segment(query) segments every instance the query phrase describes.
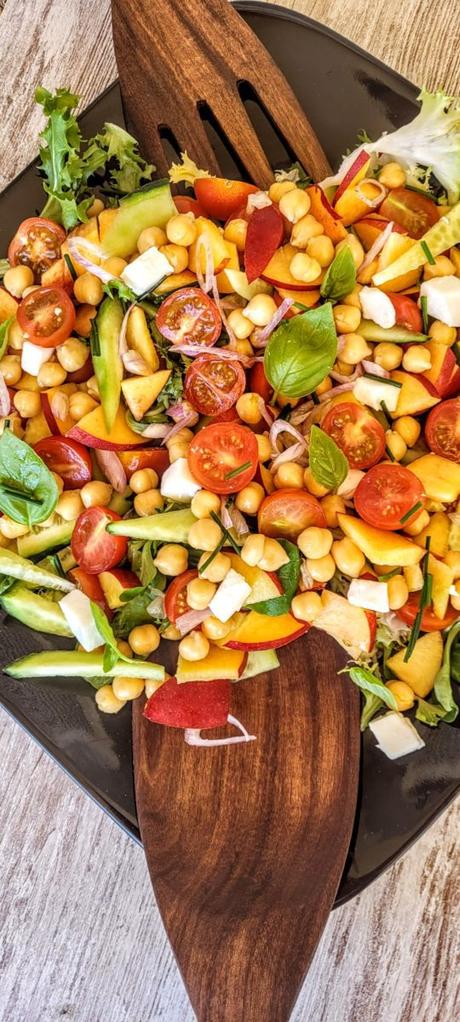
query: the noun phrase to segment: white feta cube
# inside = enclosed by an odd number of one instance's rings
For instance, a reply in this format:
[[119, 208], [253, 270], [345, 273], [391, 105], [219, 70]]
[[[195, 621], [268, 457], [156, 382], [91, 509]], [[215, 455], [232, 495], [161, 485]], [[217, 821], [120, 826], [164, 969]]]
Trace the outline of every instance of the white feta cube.
[[152, 290], [164, 277], [172, 274], [174, 270], [171, 264], [164, 254], [156, 247], [152, 246], [125, 267], [121, 274], [121, 278], [128, 287], [137, 295], [145, 294]]
[[163, 474], [161, 481], [160, 490], [163, 497], [180, 502], [191, 502], [192, 498], [201, 488], [200, 484], [196, 481], [189, 469], [187, 458], [179, 458], [169, 466]]
[[425, 743], [410, 720], [394, 710], [372, 721], [368, 725], [377, 740], [378, 748], [390, 759], [396, 759], [423, 748]]
[[429, 316], [441, 321], [451, 327], [460, 327], [460, 278], [451, 275], [423, 281], [420, 288], [420, 297], [427, 297], [427, 312]]
[[227, 622], [233, 614], [240, 610], [251, 592], [251, 587], [247, 582], [244, 577], [231, 567], [224, 579], [220, 584], [209, 605], [209, 607], [215, 617], [223, 623]]
[[348, 602], [353, 605], [365, 609], [387, 614], [389, 610], [388, 586], [386, 582], [381, 582], [372, 580], [358, 579], [352, 579], [349, 588], [347, 596]]
[[74, 636], [87, 652], [91, 652], [105, 642], [97, 628], [92, 613], [90, 598], [78, 589], [74, 589], [59, 601], [59, 605]]
[[360, 291], [359, 296], [362, 311], [364, 318], [371, 320], [379, 326], [383, 328], [388, 328], [393, 327], [396, 323], [396, 314], [395, 309], [390, 299], [387, 294], [375, 287], [364, 286]]
[[21, 352], [21, 367], [24, 372], [36, 377], [41, 369], [42, 365], [46, 363], [54, 354], [55, 349], [42, 347], [26, 340], [23, 344]]

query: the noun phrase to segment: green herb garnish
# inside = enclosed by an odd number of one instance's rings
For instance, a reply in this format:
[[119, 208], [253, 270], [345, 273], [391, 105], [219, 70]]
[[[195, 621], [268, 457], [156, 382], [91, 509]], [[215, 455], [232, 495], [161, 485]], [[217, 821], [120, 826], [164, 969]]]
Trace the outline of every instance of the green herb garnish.
[[232, 547], [234, 551], [238, 554], [240, 553], [240, 547], [234, 539], [228, 529], [225, 528], [219, 515], [215, 512], [211, 510], [210, 516], [219, 526], [223, 533], [223, 538], [226, 543]]
[[385, 452], [390, 460], [390, 461], [395, 462], [396, 460], [395, 456], [393, 454], [388, 446], [385, 447]]
[[421, 297], [421, 310], [423, 322], [423, 332], [428, 335], [428, 310], [427, 308], [428, 304], [428, 300], [426, 295]]
[[427, 260], [430, 265], [435, 265], [436, 262], [426, 241], [422, 240], [420, 242], [420, 246]]
[[423, 502], [419, 501], [403, 515], [400, 520], [400, 524], [403, 525], [419, 510], [423, 507], [422, 503]]
[[431, 601], [432, 577], [428, 570], [429, 556], [431, 536], [427, 536], [426, 541], [426, 552], [424, 556], [423, 569], [423, 584], [420, 596], [419, 608], [413, 625], [410, 633], [408, 645], [404, 657], [404, 663], [409, 660], [413, 652], [415, 645], [420, 633], [421, 625], [424, 611]]
[[298, 547], [289, 540], [279, 540], [289, 559], [276, 573], [283, 590], [283, 595], [248, 605], [247, 609], [253, 610], [269, 616], [276, 616], [289, 612], [292, 600], [297, 591], [299, 583], [301, 561]]
[[44, 462], [27, 443], [17, 437], [6, 427], [0, 439], [0, 509], [17, 523], [30, 526], [46, 520], [55, 509], [59, 496], [56, 481]]
[[367, 372], [363, 374], [363, 378], [365, 378], [396, 387], [396, 388], [401, 389], [402, 385], [401, 383], [381, 376], [380, 375]]
[[75, 268], [71, 259], [68, 253], [64, 253], [64, 260], [67, 266], [73, 281], [77, 280], [77, 274]]
[[243, 472], [251, 466], [251, 462], [248, 461], [234, 469], [226, 473], [224, 477], [225, 479], [229, 479], [233, 478], [237, 476]]

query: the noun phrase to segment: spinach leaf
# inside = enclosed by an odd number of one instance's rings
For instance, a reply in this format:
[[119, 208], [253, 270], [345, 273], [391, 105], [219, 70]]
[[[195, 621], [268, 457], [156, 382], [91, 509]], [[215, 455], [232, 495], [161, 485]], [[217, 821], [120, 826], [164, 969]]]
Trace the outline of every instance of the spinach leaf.
[[361, 715], [360, 726], [361, 731], [366, 731], [370, 721], [375, 715], [384, 705], [383, 701], [376, 695], [368, 691], [363, 691], [364, 703]]
[[331, 370], [336, 357], [337, 347], [337, 337], [330, 302], [320, 307], [307, 311], [281, 323], [273, 333], [266, 347], [264, 358], [264, 368], [265, 374], [276, 395], [282, 395], [289, 398], [299, 398], [311, 393]]
[[58, 487], [54, 478], [43, 461], [28, 444], [18, 438], [8, 429], [4, 429], [0, 442], [0, 509], [17, 523], [27, 525], [37, 524], [48, 518], [55, 508], [59, 497]]
[[269, 616], [277, 616], [281, 614], [287, 613], [290, 609], [291, 602], [298, 588], [300, 573], [300, 565], [301, 561], [298, 547], [294, 544], [287, 540], [279, 540], [290, 560], [277, 571], [277, 575], [283, 590], [283, 595], [249, 605], [247, 609], [255, 610], [259, 613]]
[[[441, 667], [436, 677], [434, 685], [434, 694], [440, 705], [446, 712], [443, 719], [448, 723], [452, 723], [456, 718], [458, 714], [459, 708], [454, 698], [452, 687], [452, 680], [456, 680], [458, 667], [458, 655], [457, 651], [458, 639], [460, 635], [460, 620], [451, 627], [444, 647], [443, 660]], [[455, 679], [451, 672], [451, 664], [452, 652], [454, 656]]]
[[0, 359], [2, 358], [7, 348], [8, 344], [9, 329], [13, 321], [14, 317], [12, 316], [0, 324]]
[[425, 700], [421, 698], [418, 698], [418, 706], [415, 714], [416, 719], [429, 726], [436, 727], [440, 721], [446, 718], [447, 712], [442, 706]]
[[320, 429], [317, 425], [313, 425], [310, 434], [309, 463], [312, 474], [316, 482], [330, 490], [334, 489], [342, 483], [348, 474], [348, 463], [346, 457], [336, 444], [333, 439]]
[[155, 581], [137, 591], [137, 595], [125, 603], [123, 607], [116, 612], [113, 621], [113, 630], [115, 635], [119, 638], [126, 638], [134, 627], [146, 623], [161, 623], [165, 620], [159, 615], [158, 618], [148, 613], [147, 609], [150, 604], [157, 596], [162, 595]]
[[128, 663], [131, 659], [121, 652], [118, 647], [116, 638], [112, 628], [104, 612], [97, 603], [91, 600], [91, 609], [94, 621], [98, 631], [103, 639], [106, 647], [104, 652], [103, 665], [105, 673], [120, 659]]
[[136, 540], [128, 542], [128, 555], [132, 569], [139, 578], [141, 583], [141, 587], [144, 587], [158, 577], [159, 575], [154, 563], [154, 558], [158, 544], [150, 541]]
[[393, 710], [397, 710], [397, 704], [395, 696], [385, 685], [378, 676], [367, 668], [356, 665], [347, 669], [351, 679], [363, 692], [372, 694], [377, 697], [384, 703]]
[[324, 278], [320, 291], [322, 297], [331, 301], [339, 301], [354, 290], [356, 282], [356, 269], [351, 250], [347, 245], [342, 250], [337, 253], [333, 261], [329, 267]]

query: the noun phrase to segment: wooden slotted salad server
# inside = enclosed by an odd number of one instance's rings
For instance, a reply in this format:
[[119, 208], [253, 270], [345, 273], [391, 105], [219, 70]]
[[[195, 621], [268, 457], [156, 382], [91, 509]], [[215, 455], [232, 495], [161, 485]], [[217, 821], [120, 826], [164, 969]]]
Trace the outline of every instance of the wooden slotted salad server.
[[[134, 703], [133, 733], [137, 808], [144, 847], [158, 904], [196, 1015], [203, 1022], [286, 1022], [330, 911], [347, 856], [356, 805], [359, 763], [359, 695], [347, 678], [337, 675], [347, 656], [326, 633], [314, 631], [280, 652], [281, 668], [233, 687], [232, 712], [258, 741], [221, 748], [197, 749], [185, 744], [182, 731], [153, 725], [142, 717], [142, 701]], [[249, 82], [284, 139], [315, 180], [327, 175], [329, 167], [319, 143], [292, 91], [267, 52], [227, 0], [112, 0], [114, 42], [126, 119], [144, 154], [165, 174], [167, 166], [161, 138], [166, 127], [197, 164], [219, 174], [216, 157], [199, 114], [199, 105], [206, 103], [229, 143], [237, 152], [250, 180], [267, 188], [274, 177], [239, 95], [238, 82]], [[164, 663], [173, 672], [177, 650], [165, 642]]]

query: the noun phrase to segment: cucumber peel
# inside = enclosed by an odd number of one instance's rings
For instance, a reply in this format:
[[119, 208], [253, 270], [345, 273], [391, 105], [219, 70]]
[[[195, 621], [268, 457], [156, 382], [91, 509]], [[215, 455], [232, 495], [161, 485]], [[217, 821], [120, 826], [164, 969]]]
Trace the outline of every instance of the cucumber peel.
[[157, 681], [164, 681], [165, 671], [163, 666], [148, 661], [134, 660], [116, 662], [109, 671], [104, 672], [103, 665], [103, 653], [76, 651], [55, 651], [34, 653], [21, 658], [9, 664], [3, 668], [4, 672], [10, 676], [19, 679], [54, 677], [69, 677], [98, 678], [104, 676], [110, 678], [121, 676]]
[[428, 339], [427, 335], [421, 333], [409, 331], [403, 327], [397, 326], [383, 328], [372, 321], [363, 319], [359, 325], [359, 333], [366, 341], [385, 342], [405, 344], [426, 343]]
[[[0, 605], [5, 612], [30, 628], [39, 632], [69, 637], [74, 637], [58, 603], [34, 593], [24, 585], [19, 582], [14, 585], [0, 597]], [[49, 656], [53, 659], [57, 654], [50, 652]]]
[[187, 543], [190, 529], [197, 519], [188, 507], [183, 509], [160, 513], [145, 517], [128, 519], [112, 522], [107, 527], [107, 531], [112, 534], [124, 536], [134, 539], [142, 539], [160, 542]]
[[22, 556], [26, 558], [41, 554], [58, 547], [67, 546], [70, 542], [75, 525], [75, 521], [67, 522], [67, 521], [40, 530], [36, 532], [30, 532], [25, 535], [18, 538], [17, 543], [18, 553]]
[[0, 548], [0, 575], [7, 575], [39, 587], [45, 587], [69, 592], [74, 588], [74, 584], [66, 579], [41, 567], [35, 565], [12, 551]]

